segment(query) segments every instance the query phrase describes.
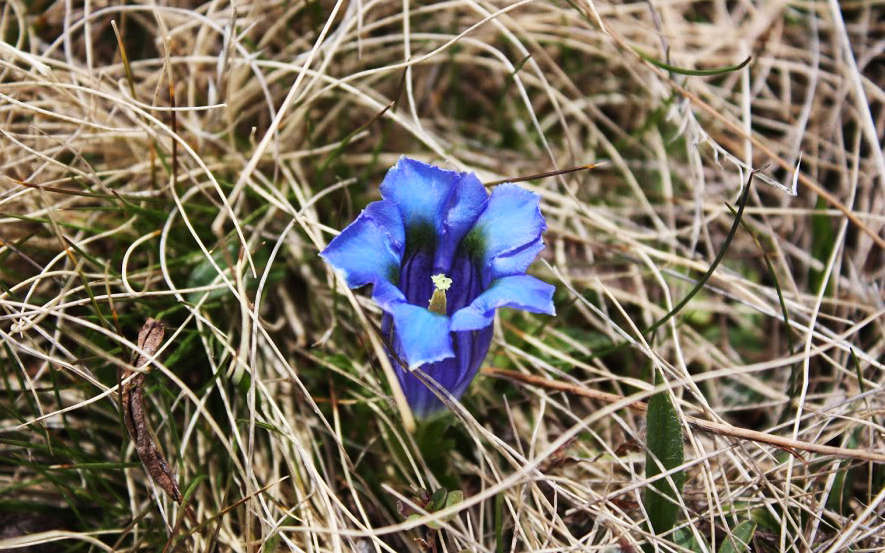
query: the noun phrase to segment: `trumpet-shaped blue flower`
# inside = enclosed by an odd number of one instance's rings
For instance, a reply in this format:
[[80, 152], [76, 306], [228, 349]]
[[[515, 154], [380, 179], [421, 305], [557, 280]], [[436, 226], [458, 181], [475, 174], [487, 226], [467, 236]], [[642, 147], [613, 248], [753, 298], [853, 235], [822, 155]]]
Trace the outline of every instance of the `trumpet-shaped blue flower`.
[[476, 374], [490, 346], [495, 309], [503, 306], [554, 315], [552, 299], [554, 287], [524, 273], [543, 247], [542, 234], [546, 227], [536, 194], [511, 184], [498, 185], [489, 195], [475, 174], [444, 170], [404, 157], [388, 172], [381, 185], [382, 200], [372, 203], [328, 245], [320, 255], [341, 273], [351, 288], [373, 284], [372, 298], [384, 312], [382, 329], [401, 387], [415, 415], [423, 417], [441, 409], [444, 404], [410, 371], [419, 367], [455, 397], [460, 397]]

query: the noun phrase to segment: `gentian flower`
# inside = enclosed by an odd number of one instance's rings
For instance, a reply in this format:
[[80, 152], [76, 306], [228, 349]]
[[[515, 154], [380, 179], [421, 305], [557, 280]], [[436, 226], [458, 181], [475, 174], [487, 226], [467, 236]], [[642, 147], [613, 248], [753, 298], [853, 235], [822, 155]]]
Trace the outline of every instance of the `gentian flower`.
[[543, 247], [542, 234], [546, 227], [536, 194], [512, 184], [499, 185], [489, 195], [475, 174], [448, 171], [404, 157], [388, 172], [381, 185], [382, 200], [371, 203], [319, 254], [341, 273], [350, 288], [373, 284], [372, 298], [383, 311], [382, 332], [403, 393], [416, 416], [423, 417], [442, 409], [445, 405], [410, 371], [419, 368], [458, 399], [477, 373], [490, 345], [495, 309], [501, 306], [554, 315], [553, 286], [524, 273]]

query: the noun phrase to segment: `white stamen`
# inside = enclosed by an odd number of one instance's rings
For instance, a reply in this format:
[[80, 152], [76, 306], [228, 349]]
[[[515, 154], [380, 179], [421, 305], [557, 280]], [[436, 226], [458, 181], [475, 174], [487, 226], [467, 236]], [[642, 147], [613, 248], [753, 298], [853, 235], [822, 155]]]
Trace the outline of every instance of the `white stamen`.
[[433, 312], [444, 315], [446, 314], [446, 291], [451, 287], [453, 280], [440, 273], [441, 274], [432, 275], [431, 279], [435, 287], [435, 289], [429, 302], [428, 309]]
[[441, 274], [432, 275], [431, 280], [433, 281], [434, 285], [437, 290], [446, 291], [451, 287], [452, 283], [452, 279], [445, 276], [445, 274], [439, 273]]

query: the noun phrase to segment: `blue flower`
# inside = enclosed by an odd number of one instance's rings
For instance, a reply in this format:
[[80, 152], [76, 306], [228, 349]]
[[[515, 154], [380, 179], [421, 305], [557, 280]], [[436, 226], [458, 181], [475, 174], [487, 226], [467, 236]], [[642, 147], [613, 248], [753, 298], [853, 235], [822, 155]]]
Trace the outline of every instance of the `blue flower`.
[[360, 215], [336, 237], [320, 255], [340, 272], [350, 288], [373, 284], [372, 298], [384, 312], [382, 330], [399, 382], [413, 412], [421, 418], [444, 408], [442, 402], [410, 371], [418, 367], [457, 398], [463, 394], [489, 350], [495, 309], [501, 306], [554, 315], [553, 286], [524, 273], [543, 247], [542, 234], [546, 227], [536, 194], [511, 184], [498, 185], [489, 195], [475, 174], [448, 171], [404, 157], [388, 172], [381, 185], [382, 200], [370, 203]]

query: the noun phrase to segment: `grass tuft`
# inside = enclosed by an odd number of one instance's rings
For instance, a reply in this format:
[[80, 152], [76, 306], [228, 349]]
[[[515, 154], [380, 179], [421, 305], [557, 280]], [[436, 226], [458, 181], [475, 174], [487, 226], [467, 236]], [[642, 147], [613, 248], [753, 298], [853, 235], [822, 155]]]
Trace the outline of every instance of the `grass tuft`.
[[[0, 10], [0, 548], [27, 551], [448, 552], [671, 551], [722, 552], [879, 551], [885, 549], [885, 430], [885, 303], [882, 129], [885, 123], [877, 12], [869, 3], [492, 1], [468, 2], [32, 2], [8, 0]], [[482, 372], [452, 413], [416, 424], [404, 413], [377, 332], [381, 314], [364, 292], [344, 290], [317, 253], [373, 199], [386, 170], [404, 154], [451, 169], [474, 171], [489, 185], [511, 180], [539, 194], [547, 221], [546, 248], [531, 272], [556, 286], [556, 319], [502, 309]], [[138, 331], [149, 318], [162, 321], [166, 334], [149, 356], [139, 346]], [[120, 392], [147, 418], [131, 438]], [[162, 452], [155, 467], [142, 462], [138, 449]]]

